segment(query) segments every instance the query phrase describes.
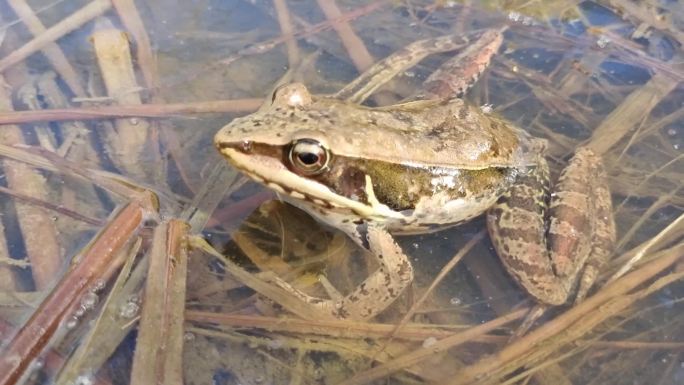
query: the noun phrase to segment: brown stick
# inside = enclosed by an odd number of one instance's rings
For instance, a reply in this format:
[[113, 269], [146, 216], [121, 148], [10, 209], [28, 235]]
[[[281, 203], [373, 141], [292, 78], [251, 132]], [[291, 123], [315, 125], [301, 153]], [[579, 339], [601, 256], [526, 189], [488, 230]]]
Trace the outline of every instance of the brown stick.
[[0, 61], [0, 72], [4, 71], [8, 68], [20, 62], [32, 54], [42, 49], [46, 46], [105, 12], [111, 7], [110, 0], [95, 0], [79, 10], [48, 29], [43, 33], [16, 50]]
[[141, 18], [132, 0], [112, 0], [113, 5], [117, 12], [124, 26], [131, 35], [136, 44], [136, 55], [137, 62], [143, 74], [147, 87], [151, 89], [156, 89], [158, 85], [158, 77], [156, 61], [153, 51], [151, 47], [150, 40]]
[[297, 42], [294, 36], [294, 30], [291, 19], [289, 10], [285, 1], [286, 0], [273, 0], [274, 6], [279, 24], [284, 37], [286, 38], [285, 43], [286, 43], [288, 58], [288, 62], [291, 69], [297, 65], [299, 61], [299, 51]]
[[339, 36], [357, 70], [362, 73], [367, 69], [372, 66], [375, 61], [367, 49], [365, 45], [348, 23], [341, 19], [342, 13], [337, 6], [334, 0], [317, 0], [319, 6]]
[[210, 113], [243, 112], [248, 112], [256, 110], [264, 100], [263, 99], [254, 99], [218, 100], [213, 101], [167, 104], [124, 105], [86, 108], [59, 109], [26, 111], [0, 112], [0, 125], [7, 124], [18, 124], [47, 121], [89, 120], [119, 118], [140, 117], [171, 117], [175, 115]]
[[[85, 97], [86, 93], [76, 72], [65, 56], [60, 47], [55, 42], [48, 42], [42, 50], [45, 55], [68, 86], [76, 96]], [[34, 36], [38, 36], [46, 32], [46, 28], [35, 14], [29, 5], [23, 0], [8, 0], [8, 3], [21, 19], [28, 29]]]
[[91, 225], [97, 226], [101, 226], [103, 225], [102, 221], [88, 217], [77, 212], [48, 202], [42, 199], [40, 199], [24, 194], [5, 187], [0, 186], [0, 193], [6, 194], [26, 203], [54, 211]]
[[68, 316], [70, 311], [82, 296], [105, 271], [111, 271], [115, 262], [114, 257], [141, 225], [149, 204], [139, 201], [135, 201], [122, 208], [84, 251], [82, 256], [74, 258], [77, 262], [36, 310], [31, 317], [12, 339], [0, 354], [0, 385], [13, 385], [21, 378], [31, 362], [41, 354], [62, 321]]
[[[16, 202], [15, 205], [17, 212], [19, 226], [26, 246], [26, 254], [31, 263], [33, 279], [37, 288], [41, 290], [46, 288], [54, 282], [54, 277], [62, 266], [61, 253], [55, 224], [50, 215], [40, 208], [28, 203]], [[47, 201], [48, 191], [47, 182], [43, 175], [25, 164], [19, 163], [5, 158], [2, 163], [9, 188], [17, 193], [43, 201]], [[25, 144], [23, 135], [19, 127], [13, 125], [4, 127], [0, 131], [0, 144], [11, 146]], [[12, 110], [12, 103], [9, 91], [3, 87], [0, 91], [0, 110]], [[0, 75], [0, 81], [4, 82], [4, 78]]]
[[131, 385], [163, 384], [176, 385], [183, 385], [182, 364], [183, 330], [183, 312], [185, 304], [185, 284], [187, 268], [187, 246], [185, 241], [188, 227], [186, 223], [176, 220], [160, 224], [155, 230], [153, 244], [150, 253], [148, 274], [136, 348], [131, 376]]
[[680, 244], [667, 252], [661, 257], [633, 272], [626, 275], [601, 289], [598, 293], [562, 314], [552, 321], [543, 325], [539, 328], [524, 336], [495, 354], [485, 357], [478, 362], [465, 368], [458, 373], [451, 385], [461, 385], [475, 383], [482, 380], [499, 378], [499, 368], [506, 368], [508, 363], [526, 354], [555, 335], [562, 332], [587, 314], [595, 312], [608, 300], [620, 297], [668, 267], [681, 258], [684, 251], [684, 244]]
[[604, 154], [614, 145], [623, 138], [628, 131], [633, 130], [654, 107], [673, 90], [680, 84], [665, 73], [656, 73], [647, 83], [626, 97], [619, 106], [612, 111], [593, 132], [592, 137], [587, 146], [593, 150], [598, 154]]
[[[217, 313], [190, 310], [186, 310], [185, 317], [187, 321], [214, 323], [221, 325], [238, 328], [255, 328], [264, 329], [275, 332], [314, 334], [337, 338], [384, 338], [397, 326], [390, 324], [371, 323], [346, 320], [325, 320], [290, 318], [280, 318], [252, 315]], [[415, 341], [423, 341], [428, 337], [445, 338], [458, 333], [461, 327], [450, 327], [446, 325], [405, 325], [397, 334], [397, 338]], [[472, 338], [478, 342], [501, 342], [502, 338], [508, 339], [504, 336], [483, 335]]]
[[342, 382], [336, 385], [358, 385], [365, 384], [384, 377], [403, 369], [412, 366], [446, 351], [454, 347], [470, 341], [475, 337], [487, 333], [508, 323], [524, 316], [529, 309], [519, 309], [508, 314], [474, 327], [465, 330], [440, 340], [428, 347], [423, 347], [380, 365], [355, 375], [353, 377]]
[[[98, 64], [108, 95], [115, 100], [117, 104], [125, 104], [140, 105], [142, 102], [133, 65], [128, 38], [124, 32], [111, 26], [103, 26], [93, 33], [91, 38]], [[141, 178], [145, 178], [145, 173], [141, 166], [140, 158], [142, 154], [148, 152], [148, 137], [151, 132], [148, 121], [124, 119], [116, 119], [115, 124], [116, 130], [104, 131], [112, 158], [119, 168], [129, 174]], [[106, 24], [102, 22], [98, 24]]]

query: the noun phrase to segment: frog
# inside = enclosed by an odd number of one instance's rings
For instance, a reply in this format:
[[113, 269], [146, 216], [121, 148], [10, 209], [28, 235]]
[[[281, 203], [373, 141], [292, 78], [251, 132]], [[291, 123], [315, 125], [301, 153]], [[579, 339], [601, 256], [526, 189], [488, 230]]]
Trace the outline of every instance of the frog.
[[394, 302], [412, 282], [414, 273], [410, 259], [395, 240], [394, 236], [432, 232], [458, 225], [485, 214], [491, 241], [503, 265], [513, 279], [539, 303], [553, 306], [565, 304], [573, 297], [581, 299], [591, 287], [602, 265], [610, 255], [615, 233], [607, 176], [600, 157], [588, 148], [578, 148], [552, 188], [546, 154], [547, 140], [534, 137], [504, 118], [486, 111], [458, 96], [413, 100], [376, 108], [329, 96], [315, 96], [301, 83], [290, 83], [277, 88], [256, 112], [233, 120], [217, 132], [214, 139], [215, 147], [232, 166], [255, 181], [276, 192], [285, 201], [304, 210], [327, 225], [342, 231], [377, 259], [378, 268], [348, 294], [331, 293], [330, 298], [313, 297], [278, 280], [279, 285], [318, 310], [323, 318], [364, 320], [374, 317]]

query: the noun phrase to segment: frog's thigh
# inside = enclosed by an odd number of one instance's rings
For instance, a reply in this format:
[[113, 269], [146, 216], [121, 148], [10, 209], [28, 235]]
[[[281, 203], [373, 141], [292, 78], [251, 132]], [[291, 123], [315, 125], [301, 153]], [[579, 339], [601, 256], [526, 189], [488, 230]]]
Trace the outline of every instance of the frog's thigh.
[[[564, 189], [572, 189], [582, 184], [587, 187], [580, 187], [587, 197], [586, 202], [589, 207], [585, 212], [585, 216], [581, 221], [584, 227], [579, 226], [574, 231], [583, 233], [586, 238], [581, 241], [589, 244], [578, 247], [584, 249], [577, 252], [581, 257], [585, 251], [587, 255], [584, 261], [578, 261], [583, 268], [577, 291], [576, 302], [582, 300], [595, 281], [600, 270], [613, 253], [616, 237], [616, 233], [612, 210], [612, 205], [610, 193], [607, 182], [607, 177], [601, 159], [589, 149], [583, 148], [578, 150], [561, 177], [560, 185], [566, 185]], [[552, 205], [552, 215], [555, 207], [561, 204], [554, 201]], [[553, 242], [551, 248], [557, 247]]]
[[492, 242], [504, 266], [511, 276], [530, 294], [541, 302], [553, 305], [563, 304], [567, 299], [569, 290], [566, 284], [556, 276], [547, 247], [546, 238], [546, 226], [544, 218], [547, 208], [547, 196], [549, 189], [548, 165], [542, 160], [538, 165], [520, 173], [513, 186], [505, 193], [489, 211], [487, 217], [488, 228]]
[[591, 251], [592, 244], [591, 235], [594, 231], [595, 219], [596, 215], [594, 201], [594, 187], [597, 182], [597, 158], [590, 150], [579, 150], [562, 172], [551, 196], [549, 215], [550, 221], [547, 240], [549, 244], [550, 254], [557, 276], [573, 281], [587, 261]]

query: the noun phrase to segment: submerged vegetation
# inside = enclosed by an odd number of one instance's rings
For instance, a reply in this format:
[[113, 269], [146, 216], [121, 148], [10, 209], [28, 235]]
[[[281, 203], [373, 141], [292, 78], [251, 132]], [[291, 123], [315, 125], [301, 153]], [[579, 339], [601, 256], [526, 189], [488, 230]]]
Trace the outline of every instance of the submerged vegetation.
[[[197, 1], [193, 2], [109, 0], [47, 2], [3, 1], [0, 65], [5, 86], [0, 88], [0, 200], [0, 385], [25, 384], [423, 384], [577, 383], [582, 384], [682, 383], [684, 235], [682, 179], [684, 142], [682, 5], [678, 2], [600, 1], [291, 1]], [[504, 272], [491, 247], [481, 219], [438, 233], [400, 238], [417, 272], [412, 288], [378, 317], [362, 322], [321, 318], [272, 282], [277, 278], [316, 295], [326, 295], [330, 287], [350, 291], [375, 268], [353, 243], [231, 170], [211, 145], [212, 135], [232, 118], [254, 111], [277, 85], [298, 80], [318, 94], [365, 93], [349, 82], [380, 60], [416, 41], [451, 34], [467, 34], [487, 28], [505, 29], [503, 46], [487, 70], [465, 98], [548, 140], [551, 166], [556, 174], [579, 145], [588, 146], [603, 157], [609, 177], [618, 232], [617, 251], [586, 300], [542, 312]], [[432, 54], [373, 92], [368, 105], [385, 105], [404, 100], [453, 53]]]

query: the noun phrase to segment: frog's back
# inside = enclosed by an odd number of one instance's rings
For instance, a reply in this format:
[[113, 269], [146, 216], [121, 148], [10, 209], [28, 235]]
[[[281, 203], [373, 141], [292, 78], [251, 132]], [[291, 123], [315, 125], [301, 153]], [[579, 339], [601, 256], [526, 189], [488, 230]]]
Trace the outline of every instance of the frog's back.
[[[466, 169], [479, 169], [493, 166], [516, 167], [524, 162], [528, 139], [523, 132], [508, 122], [495, 116], [482, 112], [480, 108], [465, 103], [460, 99], [419, 101], [379, 108], [371, 108], [330, 98], [312, 98], [309, 94], [307, 102], [297, 105], [282, 104], [266, 106], [256, 113], [236, 120], [222, 130], [216, 137], [223, 136], [222, 141], [238, 141], [248, 138], [254, 141], [284, 145], [301, 137], [315, 135], [326, 140], [328, 146], [337, 155], [374, 159], [395, 163], [410, 163], [438, 167], [458, 167]], [[294, 84], [286, 87], [296, 88], [302, 85]]]

